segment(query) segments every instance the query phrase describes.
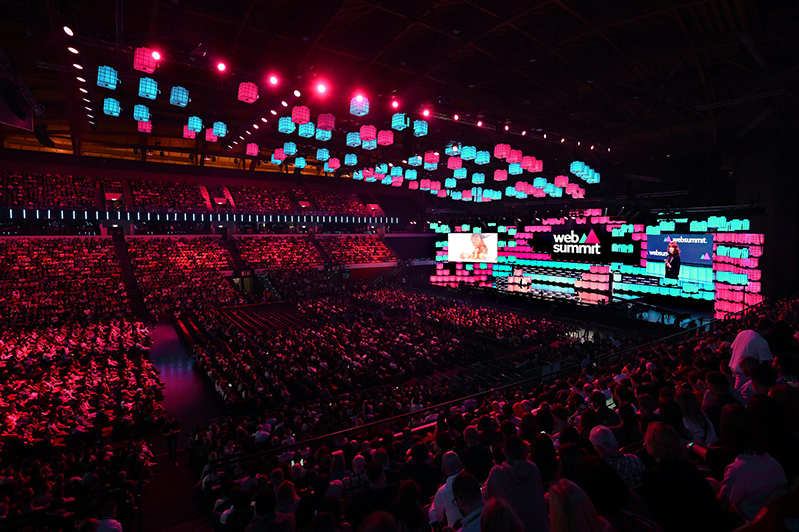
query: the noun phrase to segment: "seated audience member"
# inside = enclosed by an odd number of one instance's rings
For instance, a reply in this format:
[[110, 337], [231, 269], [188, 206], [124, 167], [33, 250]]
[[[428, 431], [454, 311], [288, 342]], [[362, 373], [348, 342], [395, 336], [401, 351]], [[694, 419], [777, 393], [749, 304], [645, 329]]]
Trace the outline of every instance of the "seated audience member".
[[276, 511], [276, 504], [275, 493], [272, 491], [265, 491], [256, 496], [255, 501], [255, 508], [256, 514], [252, 524], [246, 528], [246, 532], [295, 532], [296, 528], [296, 520], [294, 515], [290, 513], [280, 513]]
[[358, 530], [361, 524], [372, 512], [379, 511], [390, 512], [398, 492], [398, 486], [394, 484], [387, 484], [382, 466], [379, 462], [373, 461], [367, 467], [368, 488], [357, 493], [350, 502], [346, 514], [347, 520], [352, 526], [354, 530]]
[[602, 426], [597, 426], [592, 429], [590, 433], [590, 441], [596, 451], [598, 456], [607, 462], [622, 478], [630, 489], [636, 489], [640, 486], [641, 480], [641, 476], [645, 471], [644, 465], [638, 457], [632, 454], [624, 454], [619, 450], [618, 443], [612, 431], [606, 427]]
[[750, 522], [755, 518], [762, 507], [775, 497], [782, 494], [787, 488], [787, 478], [781, 465], [766, 450], [766, 443], [761, 430], [755, 418], [755, 414], [739, 405], [727, 405], [722, 412], [722, 437], [736, 455], [735, 461], [726, 467], [718, 498], [724, 503], [732, 504], [743, 519]]
[[713, 425], [715, 431], [718, 435], [720, 428], [720, 418], [722, 409], [729, 404], [740, 404], [730, 392], [728, 380], [721, 372], [712, 371], [707, 374], [705, 379], [707, 387], [702, 403], [702, 409]]
[[434, 496], [441, 481], [442, 475], [440, 470], [428, 462], [431, 457], [428, 449], [426, 445], [422, 443], [415, 443], [411, 450], [411, 458], [402, 466], [399, 477], [403, 480], [413, 479], [420, 486], [421, 492], [420, 496], [421, 500], [427, 501]]
[[491, 498], [486, 502], [480, 518], [480, 532], [524, 532], [524, 528], [521, 522], [510, 507], [504, 500], [497, 498]]
[[751, 357], [759, 362], [772, 360], [773, 358], [769, 345], [763, 336], [768, 336], [773, 332], [775, 325], [772, 319], [764, 317], [759, 320], [757, 324], [756, 330], [747, 329], [738, 333], [731, 346], [732, 354], [729, 364], [735, 378], [735, 389], [740, 391], [747, 380], [740, 365], [744, 358]]
[[452, 482], [463, 470], [457, 453], [451, 451], [444, 454], [442, 458], [442, 468], [446, 477], [445, 481], [437, 491], [429, 511], [430, 522], [436, 522], [443, 523], [445, 520], [449, 526], [454, 526], [455, 523], [463, 518], [453, 501], [452, 490]]
[[[407, 480], [400, 483], [398, 494], [392, 508], [392, 514], [400, 532], [430, 532], [430, 526], [428, 522], [428, 513], [425, 509], [419, 502], [420, 488], [413, 480]], [[451, 491], [449, 496], [452, 497]]]
[[799, 474], [799, 455], [796, 451], [799, 447], [799, 437], [791, 428], [785, 412], [785, 408], [779, 401], [768, 395], [756, 394], [749, 402], [746, 408], [753, 413], [762, 432], [766, 444], [767, 452], [782, 465], [790, 485]]
[[470, 424], [463, 432], [463, 437], [467, 447], [457, 452], [464, 469], [475, 477], [481, 483], [485, 481], [493, 465], [493, 458], [490, 450], [480, 445], [479, 438], [479, 430], [474, 426]]
[[724, 513], [713, 491], [704, 476], [686, 458], [685, 449], [675, 429], [663, 422], [654, 422], [649, 425], [645, 438], [645, 446], [648, 453], [657, 463], [655, 467], [647, 470], [642, 477], [642, 484], [638, 492], [654, 515], [664, 532], [684, 532], [688, 531], [705, 532], [725, 531], [729, 529]]
[[464, 472], [457, 476], [452, 485], [454, 501], [460, 512], [464, 517], [461, 521], [461, 526], [459, 530], [462, 532], [480, 532], [481, 521], [481, 515], [484, 508], [483, 496], [478, 481], [470, 473]]
[[685, 428], [690, 434], [692, 441], [701, 443], [705, 445], [709, 445], [715, 442], [718, 438], [712, 423], [703, 411], [695, 393], [686, 387], [682, 387], [677, 390], [675, 398], [681, 410], [683, 418], [683, 424]]
[[[554, 482], [550, 488], [548, 495], [550, 510], [551, 532], [609, 532], [613, 529], [608, 522], [599, 516], [590, 499], [582, 489], [570, 480], [563, 479]], [[527, 528], [528, 532], [541, 529], [533, 529]]]
[[505, 458], [505, 463], [493, 467], [483, 488], [485, 498], [497, 497], [506, 501], [528, 531], [547, 530], [548, 526], [545, 501], [541, 479], [537, 466], [526, 459], [527, 454], [526, 443], [517, 436], [511, 436], [505, 440], [504, 450]]

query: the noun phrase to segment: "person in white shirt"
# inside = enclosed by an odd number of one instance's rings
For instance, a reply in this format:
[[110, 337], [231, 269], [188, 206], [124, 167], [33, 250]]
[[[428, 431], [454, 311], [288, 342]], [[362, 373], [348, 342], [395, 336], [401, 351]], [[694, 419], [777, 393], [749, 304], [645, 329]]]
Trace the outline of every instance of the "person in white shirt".
[[445, 483], [439, 487], [429, 511], [429, 518], [431, 523], [436, 522], [443, 523], [445, 517], [448, 526], [454, 527], [455, 522], [464, 518], [457, 506], [455, 505], [452, 490], [452, 484], [455, 478], [461, 473], [462, 469], [461, 463], [459, 457], [455, 452], [449, 451], [442, 456], [442, 468], [447, 478]]
[[454, 479], [452, 484], [453, 500], [461, 514], [465, 516], [461, 521], [460, 532], [480, 532], [480, 519], [484, 504], [479, 483], [472, 475], [466, 472], [462, 472]]
[[760, 362], [774, 359], [768, 344], [762, 334], [768, 334], [774, 329], [775, 325], [771, 319], [767, 318], [761, 318], [757, 324], [757, 330], [745, 330], [740, 332], [736, 337], [731, 346], [732, 350], [732, 354], [729, 366], [735, 377], [735, 389], [740, 390], [743, 386], [747, 379], [741, 367], [741, 361], [746, 357], [751, 357]]

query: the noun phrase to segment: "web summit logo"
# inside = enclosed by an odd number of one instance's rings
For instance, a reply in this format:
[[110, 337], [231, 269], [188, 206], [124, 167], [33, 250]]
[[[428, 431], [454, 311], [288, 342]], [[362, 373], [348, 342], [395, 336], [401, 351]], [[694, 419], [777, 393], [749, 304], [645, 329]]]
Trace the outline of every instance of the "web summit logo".
[[590, 232], [581, 236], [577, 234], [572, 230], [569, 234], [552, 235], [555, 243], [552, 253], [598, 254], [600, 254], [600, 242], [593, 229]]

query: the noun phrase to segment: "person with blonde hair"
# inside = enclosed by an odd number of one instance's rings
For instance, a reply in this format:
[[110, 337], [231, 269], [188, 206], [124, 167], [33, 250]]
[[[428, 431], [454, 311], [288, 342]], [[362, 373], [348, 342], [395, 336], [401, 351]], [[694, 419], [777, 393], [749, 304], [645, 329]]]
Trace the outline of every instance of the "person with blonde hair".
[[524, 527], [510, 506], [504, 500], [497, 498], [491, 498], [485, 503], [480, 520], [480, 532], [524, 532]]
[[562, 479], [553, 483], [549, 489], [548, 496], [550, 507], [550, 514], [551, 532], [608, 532], [613, 529], [608, 522], [599, 516], [588, 495], [575, 483], [566, 479]]

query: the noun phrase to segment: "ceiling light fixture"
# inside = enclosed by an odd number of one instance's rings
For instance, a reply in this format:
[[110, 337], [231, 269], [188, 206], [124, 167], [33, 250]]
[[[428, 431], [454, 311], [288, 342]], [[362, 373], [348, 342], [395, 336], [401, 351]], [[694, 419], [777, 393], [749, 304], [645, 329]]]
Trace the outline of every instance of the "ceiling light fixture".
[[284, 100], [280, 102], [283, 107], [288, 107], [288, 103]]
[[299, 97], [301, 96], [301, 92], [298, 90], [294, 90], [294, 92], [293, 93], [295, 97]]
[[456, 114], [453, 117], [454, 122], [459, 120], [459, 116], [460, 115]]
[[478, 120], [477, 125], [477, 127], [482, 127], [483, 123], [481, 120]]
[[68, 47], [68, 51], [74, 54], [78, 54], [79, 52], [76, 48], [72, 47]]
[[269, 83], [273, 85], [277, 85], [278, 83], [278, 78], [275, 76], [273, 75], [269, 77]]
[[217, 65], [217, 67], [218, 71], [223, 72], [226, 70], [226, 64], [223, 62], [219, 62]]
[[157, 61], [161, 59], [161, 54], [157, 51], [153, 51], [152, 54], [152, 58]]
[[70, 27], [66, 26], [63, 26], [63, 30], [69, 37], [74, 36], [74, 32], [73, 31]]
[[74, 62], [73, 67], [79, 70], [83, 70], [83, 66], [79, 64], [75, 63]]
[[78, 89], [83, 93], [86, 94], [89, 92], [86, 89], [81, 87], [81, 88]]
[[261, 120], [262, 122], [267, 123], [268, 120], [264, 117], [262, 117]]
[[85, 79], [81, 77], [78, 77], [76, 78], [79, 82], [84, 83], [87, 81]]
[[270, 112], [271, 114], [276, 116], [277, 114], [278, 113], [274, 110], [270, 110]]
[[317, 85], [317, 90], [319, 93], [323, 93], [326, 92], [326, 86], [322, 83], [321, 83]]
[[428, 109], [424, 109], [422, 114], [426, 117], [430, 115], [430, 111]]

